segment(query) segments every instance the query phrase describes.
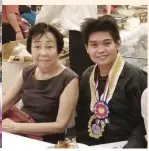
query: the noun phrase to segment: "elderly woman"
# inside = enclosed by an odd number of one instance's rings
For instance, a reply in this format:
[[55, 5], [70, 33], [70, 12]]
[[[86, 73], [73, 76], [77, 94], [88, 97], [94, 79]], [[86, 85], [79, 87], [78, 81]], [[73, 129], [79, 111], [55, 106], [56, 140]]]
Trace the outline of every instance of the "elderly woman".
[[33, 118], [36, 123], [18, 123], [8, 119], [3, 120], [3, 130], [7, 132], [13, 133], [24, 134], [38, 135], [43, 136], [43, 140], [48, 142], [55, 143], [59, 140], [64, 139], [64, 132], [74, 112], [77, 102], [79, 93], [78, 84], [78, 77], [70, 68], [66, 67], [59, 62], [58, 57], [63, 48], [64, 43], [63, 41], [63, 37], [56, 28], [50, 25], [44, 23], [40, 23], [31, 28], [29, 36], [27, 40], [27, 49], [30, 54], [31, 52], [34, 62], [34, 64], [26, 67], [20, 72], [14, 85], [10, 89], [4, 96], [2, 105], [3, 113], [4, 114], [22, 98], [23, 104], [22, 110]]
[[77, 107], [77, 117], [76, 122], [78, 141], [90, 145], [95, 145], [99, 144], [115, 142], [119, 141], [128, 140], [128, 142], [125, 146], [125, 148], [141, 148], [146, 147], [146, 141], [144, 137], [145, 133], [145, 129], [143, 119], [141, 115], [141, 97], [142, 93], [147, 86], [147, 73], [142, 70], [137, 68], [126, 62], [120, 54], [120, 38], [118, 25], [113, 17], [108, 15], [106, 15], [97, 19], [89, 19], [83, 24], [82, 29], [82, 33], [83, 33], [87, 51], [91, 59], [96, 65], [88, 68], [84, 73], [81, 79], [80, 86], [80, 95]]

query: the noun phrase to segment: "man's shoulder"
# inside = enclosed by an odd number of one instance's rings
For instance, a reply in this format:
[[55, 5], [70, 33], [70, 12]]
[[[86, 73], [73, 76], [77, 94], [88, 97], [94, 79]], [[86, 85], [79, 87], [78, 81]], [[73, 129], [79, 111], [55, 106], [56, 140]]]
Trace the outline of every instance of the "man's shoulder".
[[127, 62], [126, 61], [124, 66], [123, 73], [126, 74], [127, 74], [127, 76], [135, 77], [146, 76], [147, 76], [147, 72], [143, 70], [138, 67], [131, 64]]
[[96, 65], [93, 65], [89, 67], [83, 72], [82, 77], [82, 78], [87, 77], [89, 77], [91, 74], [95, 66]]

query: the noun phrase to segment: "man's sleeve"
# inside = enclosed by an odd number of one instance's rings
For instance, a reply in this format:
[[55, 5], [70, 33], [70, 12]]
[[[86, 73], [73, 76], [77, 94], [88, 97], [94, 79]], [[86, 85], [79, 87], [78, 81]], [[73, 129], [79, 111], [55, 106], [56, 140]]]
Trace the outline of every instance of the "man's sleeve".
[[60, 16], [62, 9], [64, 6], [65, 5], [43, 5], [41, 8], [40, 12], [39, 13], [38, 15], [37, 13], [36, 20], [36, 24], [40, 22], [43, 22], [47, 24], [50, 24], [51, 21], [56, 18], [60, 18]]
[[143, 118], [141, 114], [141, 97], [143, 92], [147, 87], [147, 73], [141, 71], [137, 73], [139, 74], [134, 75], [132, 79], [132, 82], [129, 83], [129, 97], [131, 97], [132, 101], [132, 115], [136, 122], [136, 126], [135, 129], [133, 129], [132, 133], [128, 140], [128, 143], [123, 147], [126, 148], [145, 148], [147, 147], [147, 143], [145, 138], [146, 132]]

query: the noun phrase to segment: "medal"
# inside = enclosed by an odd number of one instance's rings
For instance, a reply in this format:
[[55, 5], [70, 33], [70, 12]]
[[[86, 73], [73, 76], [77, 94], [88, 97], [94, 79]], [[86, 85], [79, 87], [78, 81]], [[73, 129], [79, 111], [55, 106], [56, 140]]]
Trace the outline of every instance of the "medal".
[[100, 119], [104, 119], [107, 118], [109, 113], [108, 104], [105, 103], [107, 102], [100, 101], [96, 103], [94, 107], [94, 111], [95, 115]]
[[103, 130], [104, 132], [105, 122], [104, 121], [100, 121], [94, 114], [93, 117], [92, 115], [88, 123], [88, 131], [90, 136], [96, 138], [97, 139], [101, 137], [102, 135]]
[[109, 110], [107, 104], [104, 102], [100, 101], [96, 103], [94, 107], [94, 113], [96, 113], [92, 116], [91, 117], [89, 121], [88, 127], [89, 129], [89, 134], [90, 136], [98, 139], [100, 137], [101, 137], [104, 130], [104, 128], [107, 122], [107, 118], [109, 113]]
[[[90, 136], [98, 139], [100, 137], [101, 137], [104, 130], [104, 126], [105, 127], [108, 120], [107, 120], [109, 112], [108, 104], [106, 102], [106, 98], [108, 93], [109, 83], [108, 78], [105, 86], [104, 93], [103, 93], [101, 101], [100, 100], [96, 102], [93, 108], [94, 115], [93, 115], [91, 119], [90, 117], [89, 128], [89, 134]], [[98, 92], [98, 78], [97, 76], [96, 85], [96, 92]], [[96, 100], [100, 99], [97, 96]]]

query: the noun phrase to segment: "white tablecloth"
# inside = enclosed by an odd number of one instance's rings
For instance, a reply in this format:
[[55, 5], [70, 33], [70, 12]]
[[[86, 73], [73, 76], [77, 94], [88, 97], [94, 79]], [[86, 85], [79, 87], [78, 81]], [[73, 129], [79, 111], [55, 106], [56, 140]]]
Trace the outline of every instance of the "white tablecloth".
[[[54, 146], [54, 144], [52, 144], [44, 142], [41, 141], [28, 138], [17, 135], [11, 134], [6, 132], [2, 132], [2, 148], [5, 149], [9, 149], [11, 148], [12, 150], [16, 149], [20, 149], [21, 151], [22, 147], [24, 149], [29, 149], [29, 150], [33, 149], [33, 150], [37, 149], [42, 150], [47, 149]], [[101, 145], [91, 146], [89, 147], [92, 148], [121, 148], [128, 142], [126, 141], [121, 141], [123, 142], [118, 142], [106, 144]], [[78, 143], [79, 148], [86, 148], [87, 146], [87, 148], [90, 146], [88, 146], [81, 144]]]
[[[29, 149], [29, 150], [33, 149], [33, 151], [36, 149], [41, 151], [46, 149], [50, 149], [54, 147], [55, 145], [56, 144], [47, 143], [42, 141], [36, 140], [21, 136], [12, 134], [6, 132], [2, 132], [2, 148], [5, 149], [9, 149], [11, 148], [13, 150], [19, 150], [21, 151], [22, 147], [24, 149]], [[88, 148], [89, 146], [82, 144], [78, 143], [79, 148]]]
[[98, 145], [92, 146], [89, 147], [91, 148], [105, 148], [109, 149], [116, 148], [123, 148], [127, 143], [127, 141], [120, 141], [122, 142], [117, 142], [105, 144]]
[[48, 143], [37, 140], [24, 137], [8, 133], [4, 132], [2, 132], [2, 148], [5, 149], [9, 149], [11, 148], [13, 150], [19, 150], [21, 151], [22, 147], [24, 149], [30, 149], [28, 150], [34, 149], [32, 150], [38, 149], [42, 151], [42, 150], [46, 149], [50, 146], [53, 146], [53, 144]]

